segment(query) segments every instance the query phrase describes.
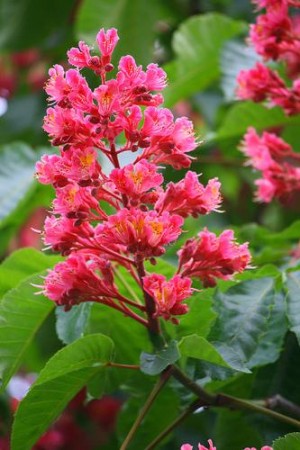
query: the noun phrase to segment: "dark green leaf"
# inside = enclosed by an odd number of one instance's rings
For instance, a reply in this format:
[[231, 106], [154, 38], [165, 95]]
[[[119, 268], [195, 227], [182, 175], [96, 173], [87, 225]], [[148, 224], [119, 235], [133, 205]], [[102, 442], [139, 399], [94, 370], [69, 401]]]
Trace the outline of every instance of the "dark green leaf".
[[300, 446], [300, 433], [291, 433], [281, 438], [277, 439], [273, 442], [273, 449], [276, 450], [299, 450]]
[[183, 23], [174, 34], [173, 47], [176, 57], [175, 61], [165, 67], [168, 75], [170, 85], [166, 90], [164, 94], [167, 106], [172, 106], [180, 99], [200, 91], [217, 79], [220, 74], [220, 52], [224, 43], [244, 30], [244, 23], [233, 20], [225, 16], [216, 13], [192, 17]]
[[84, 332], [88, 322], [92, 305], [92, 302], [82, 303], [82, 304], [73, 306], [70, 311], [64, 311], [64, 307], [56, 307], [56, 331], [59, 338], [65, 344], [69, 344], [76, 340], [84, 335]]
[[0, 373], [2, 384], [4, 388], [12, 375], [17, 371], [28, 348], [37, 332], [54, 307], [54, 303], [40, 295], [36, 295], [38, 289], [31, 284], [41, 284], [41, 277], [37, 275], [33, 275], [20, 283], [16, 288], [12, 289], [5, 294], [0, 304]]
[[30, 450], [38, 439], [47, 429], [63, 410], [68, 403], [74, 396], [88, 381], [92, 377], [98, 372], [104, 372], [106, 365], [111, 359], [113, 351], [113, 342], [107, 337], [99, 334], [95, 334], [81, 338], [58, 352], [50, 359], [31, 388], [29, 392], [19, 405], [13, 428], [12, 439], [12, 450]]
[[253, 446], [260, 448], [264, 443], [261, 436], [259, 434], [253, 427], [248, 424], [243, 413], [234, 411], [224, 410], [218, 414], [218, 417], [216, 423], [216, 432], [215, 443], [217, 446], [218, 450], [241, 449], [248, 447], [252, 448]]
[[42, 44], [40, 42], [49, 36], [57, 38], [57, 34], [60, 30], [60, 26], [66, 28], [66, 25], [70, 19], [70, 16], [75, 5], [75, 0], [65, 0], [62, 2], [59, 0], [53, 0], [47, 3], [37, 0], [1, 0], [0, 41], [0, 48], [10, 49], [14, 51], [30, 47], [35, 47]]
[[226, 346], [236, 353], [243, 363], [247, 363], [259, 346], [262, 337], [266, 329], [271, 307], [273, 307], [275, 301], [274, 282], [273, 278], [259, 278], [242, 282], [230, 288], [224, 293], [219, 292], [216, 296], [215, 301], [215, 309], [218, 314], [218, 318], [211, 334], [211, 340], [220, 342], [221, 346]]
[[180, 355], [176, 341], [171, 341], [169, 345], [161, 350], [154, 354], [151, 354], [144, 352], [141, 353], [140, 361], [141, 371], [148, 375], [158, 375], [171, 364], [174, 364], [180, 357]]

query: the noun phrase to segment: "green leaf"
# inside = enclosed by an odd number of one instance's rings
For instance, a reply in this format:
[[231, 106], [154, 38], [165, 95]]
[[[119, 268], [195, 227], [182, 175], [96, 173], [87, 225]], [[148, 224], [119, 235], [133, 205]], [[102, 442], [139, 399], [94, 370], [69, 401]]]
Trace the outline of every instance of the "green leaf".
[[244, 30], [245, 26], [243, 22], [236, 21], [220, 14], [215, 13], [197, 16], [190, 18], [183, 23], [174, 34], [173, 43], [173, 47], [176, 57], [175, 61], [165, 67], [168, 75], [170, 85], [164, 92], [165, 102], [168, 107], [173, 105], [179, 100], [202, 90], [216, 80], [220, 74], [220, 52], [223, 45], [226, 41], [239, 34]]
[[181, 355], [205, 361], [228, 368], [230, 366], [223, 358], [214, 346], [204, 338], [200, 336], [194, 334], [189, 336], [184, 337], [178, 344], [179, 352], [180, 350]]
[[54, 303], [40, 295], [36, 295], [38, 289], [31, 284], [41, 284], [41, 279], [40, 275], [34, 275], [22, 281], [16, 288], [12, 289], [5, 294], [0, 304], [0, 373], [3, 389], [11, 377], [18, 369], [27, 350], [37, 332], [54, 307]]
[[277, 439], [273, 442], [273, 449], [276, 450], [299, 450], [300, 446], [300, 433], [291, 433], [281, 438]]
[[258, 347], [248, 362], [247, 366], [251, 368], [265, 365], [273, 363], [278, 359], [282, 350], [284, 342], [284, 338], [287, 331], [287, 321], [285, 315], [285, 297], [283, 292], [277, 292], [274, 297], [274, 303], [270, 310], [270, 314], [267, 321], [266, 328], [260, 338]]
[[224, 293], [218, 292], [215, 298], [215, 309], [218, 314], [218, 318], [210, 336], [210, 341], [218, 341], [222, 346], [226, 346], [235, 352], [244, 363], [248, 362], [259, 346], [262, 337], [267, 327], [268, 319], [270, 315], [270, 310], [273, 306], [275, 301], [274, 282], [273, 278], [259, 278], [242, 282], [230, 288]]
[[39, 438], [59, 415], [68, 403], [81, 388], [87, 384], [88, 380], [98, 372], [104, 372], [106, 364], [111, 360], [113, 349], [113, 342], [107, 337], [99, 334], [95, 334], [81, 338], [58, 352], [50, 359], [31, 388], [29, 392], [22, 401], [18, 408], [13, 427], [12, 438], [12, 450], [30, 450]]
[[64, 311], [64, 307], [56, 307], [56, 331], [59, 338], [64, 344], [69, 344], [83, 336], [91, 312], [92, 302], [88, 302], [73, 306], [70, 311]]
[[189, 312], [181, 317], [180, 316], [180, 321], [178, 326], [176, 326], [175, 331], [176, 338], [180, 338], [194, 333], [200, 336], [206, 337], [208, 334], [216, 318], [216, 314], [212, 308], [214, 289], [206, 289], [201, 292], [193, 295], [187, 302], [189, 308]]
[[215, 139], [220, 140], [231, 138], [240, 138], [246, 131], [248, 127], [252, 126], [258, 131], [264, 130], [265, 128], [279, 126], [286, 124], [297, 123], [299, 124], [299, 118], [295, 117], [287, 117], [283, 112], [281, 108], [277, 107], [270, 109], [258, 103], [248, 102], [239, 102], [231, 107], [224, 119], [221, 126], [218, 130]]
[[291, 272], [287, 273], [287, 288], [288, 292], [286, 302], [287, 300], [287, 315], [289, 323], [289, 329], [295, 333], [299, 343], [300, 341], [300, 303], [299, 299], [300, 285], [300, 271], [295, 272]]
[[41, 41], [50, 35], [57, 38], [61, 27], [65, 28], [70, 18], [72, 10], [75, 6], [75, 0], [65, 0], [62, 2], [59, 0], [53, 0], [49, 3], [45, 3], [38, 0], [1, 0], [0, 39], [0, 49], [9, 49], [14, 51], [36, 46], [41, 44]]
[[174, 364], [180, 357], [178, 346], [176, 341], [171, 341], [170, 344], [161, 350], [154, 354], [151, 354], [144, 352], [141, 353], [140, 360], [141, 371], [148, 375], [158, 375], [171, 364]]
[[46, 149], [40, 149], [39, 152], [35, 152], [26, 144], [20, 142], [5, 145], [0, 148], [0, 189], [1, 193], [0, 206], [0, 225], [2, 226], [4, 221], [16, 208], [20, 204], [24, 204], [29, 196], [37, 186], [34, 180], [35, 164], [41, 154], [46, 152]]
[[155, 27], [157, 21], [172, 18], [174, 14], [174, 8], [169, 7], [167, 2], [162, 2], [159, 0], [153, 0], [150, 2], [146, 0], [112, 0], [108, 2], [104, 0], [85, 0], [80, 9], [77, 18], [76, 27], [78, 36], [91, 44], [95, 44], [96, 35], [100, 28], [108, 28], [113, 27], [117, 28], [120, 39], [114, 54], [114, 61], [117, 62], [120, 57], [129, 54], [133, 55], [136, 59], [138, 64], [145, 64], [150, 63], [153, 58], [154, 42], [157, 34]]
[[229, 41], [223, 47], [221, 55], [221, 68], [222, 74], [221, 87], [224, 93], [226, 101], [231, 101], [236, 99], [237, 77], [240, 71], [251, 69], [260, 58], [253, 47], [244, 44], [244, 43], [236, 41]]
[[0, 298], [9, 290], [16, 286], [20, 281], [29, 276], [51, 267], [62, 259], [60, 256], [52, 255], [47, 255], [32, 248], [24, 248], [16, 251], [7, 258], [4, 261], [0, 266]]

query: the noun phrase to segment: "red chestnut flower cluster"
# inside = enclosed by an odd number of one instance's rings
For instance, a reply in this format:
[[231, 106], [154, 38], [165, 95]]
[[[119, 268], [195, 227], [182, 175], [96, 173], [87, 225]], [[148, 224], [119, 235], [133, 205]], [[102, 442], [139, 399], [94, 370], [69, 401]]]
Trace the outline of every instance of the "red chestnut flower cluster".
[[[268, 67], [262, 62], [258, 62], [254, 68], [249, 70], [242, 70], [237, 77], [238, 86], [237, 95], [242, 99], [250, 99], [257, 103], [267, 100], [269, 106], [280, 106], [287, 115], [295, 115], [300, 113], [300, 15], [289, 15], [291, 7], [300, 7], [300, 1], [276, 0], [254, 0], [259, 9], [266, 8], [266, 13], [258, 16], [256, 24], [250, 26], [250, 41], [259, 55], [263, 56], [265, 61], [272, 60], [284, 62], [286, 70], [286, 78], [291, 80], [289, 87], [275, 70]], [[263, 202], [270, 202], [273, 198], [277, 198], [282, 202], [288, 203], [292, 200], [295, 193], [300, 191], [300, 155], [292, 150], [291, 146], [274, 133], [266, 132], [260, 137], [253, 128], [249, 128], [241, 145], [241, 149], [248, 158], [248, 162], [253, 168], [262, 172], [262, 177], [255, 182], [258, 188], [256, 195], [257, 200]]]
[[[162, 169], [166, 164], [176, 169], [189, 168], [192, 158], [189, 153], [198, 146], [191, 122], [185, 117], [175, 119], [170, 110], [162, 107], [163, 98], [161, 91], [166, 87], [166, 73], [155, 64], [149, 64], [144, 71], [130, 55], [120, 59], [115, 79], [107, 77], [113, 69], [112, 54], [118, 40], [117, 30], [113, 29], [102, 30], [96, 35], [100, 56], [91, 54], [91, 49], [83, 42], [68, 52], [69, 63], [76, 68], [65, 70], [57, 64], [49, 72], [50, 78], [45, 87], [51, 105], [45, 118], [44, 129], [48, 132], [53, 146], [58, 146], [60, 154], [44, 155], [36, 166], [37, 177], [41, 183], [53, 185], [56, 192], [52, 214], [46, 219], [43, 235], [45, 246], [67, 257], [46, 275], [43, 291], [48, 298], [68, 309], [81, 302], [92, 301], [107, 305], [136, 320], [147, 327], [159, 317], [177, 322], [176, 316], [186, 313], [189, 307], [182, 302], [193, 294], [192, 278], [199, 278], [205, 286], [215, 286], [217, 278], [228, 279], [248, 266], [250, 255], [246, 244], [238, 245], [231, 231], [225, 231], [219, 237], [205, 229], [195, 238], [187, 241], [179, 252], [179, 265], [176, 275], [168, 280], [163, 275], [145, 272], [144, 261], [155, 264], [156, 258], [164, 254], [168, 245], [173, 243], [181, 236], [184, 219], [190, 216], [195, 217], [217, 211], [221, 203], [220, 184], [217, 178], [211, 179], [205, 187], [195, 172], [189, 170], [181, 182], [165, 184]], [[116, 280], [116, 273], [121, 266], [131, 275], [144, 297], [144, 303], [120, 294]], [[92, 90], [81, 73], [81, 69], [90, 69], [99, 79], [100, 85]], [[121, 165], [119, 156], [124, 153], [131, 153], [132, 164]], [[109, 174], [103, 168], [105, 158], [112, 168]]]

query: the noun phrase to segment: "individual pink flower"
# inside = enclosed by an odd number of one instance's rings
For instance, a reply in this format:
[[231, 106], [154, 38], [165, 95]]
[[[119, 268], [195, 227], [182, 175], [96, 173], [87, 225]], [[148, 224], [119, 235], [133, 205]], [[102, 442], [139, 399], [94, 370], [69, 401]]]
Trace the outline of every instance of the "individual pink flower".
[[182, 315], [188, 312], [188, 306], [182, 303], [183, 301], [192, 295], [191, 283], [191, 279], [187, 277], [183, 277], [176, 275], [168, 281], [166, 279], [163, 275], [156, 274], [152, 274], [143, 278], [143, 287], [147, 293], [153, 297], [156, 307], [154, 317], [162, 317], [166, 320], [172, 319], [173, 323], [178, 323], [177, 319], [172, 318], [172, 316]]
[[89, 246], [90, 242], [89, 240], [93, 237], [94, 233], [93, 227], [87, 222], [76, 224], [77, 220], [75, 219], [70, 219], [63, 217], [58, 218], [54, 216], [47, 216], [45, 222], [44, 227], [43, 238], [44, 244], [49, 248], [56, 252], [60, 252], [64, 256], [68, 255], [72, 250], [87, 247]]
[[56, 65], [49, 70], [50, 77], [45, 86], [45, 90], [49, 96], [48, 100], [57, 102], [59, 106], [64, 108], [69, 107], [73, 107], [88, 112], [90, 111], [93, 105], [92, 98], [92, 92], [83, 76], [75, 69], [71, 69], [65, 72], [62, 66]]
[[183, 277], [196, 277], [200, 279], [205, 287], [212, 287], [216, 285], [216, 278], [227, 280], [232, 278], [235, 273], [241, 272], [248, 267], [251, 259], [247, 243], [240, 245], [235, 242], [234, 234], [232, 230], [225, 230], [219, 237], [205, 229], [199, 233], [197, 238], [188, 240], [178, 252], [179, 258], [179, 266], [180, 272]]
[[109, 298], [118, 297], [117, 290], [113, 283], [113, 273], [109, 261], [95, 256], [90, 257], [87, 255], [79, 253], [74, 253], [68, 257], [65, 261], [59, 263], [49, 272], [45, 278], [43, 294], [52, 300], [58, 305], [63, 305], [67, 309], [76, 304], [87, 301], [105, 301], [105, 298]]
[[121, 245], [126, 247], [129, 252], [138, 254], [145, 257], [160, 256], [165, 252], [165, 246], [170, 243], [176, 240], [182, 231], [181, 227], [183, 223], [183, 219], [177, 215], [171, 215], [167, 212], [160, 215], [154, 211], [145, 211], [135, 208], [129, 209], [125, 208], [120, 210], [117, 214], [109, 216], [106, 222], [96, 227], [95, 232], [96, 238], [100, 245], [104, 246], [109, 245]]
[[102, 217], [103, 213], [99, 205], [99, 200], [93, 194], [93, 188], [89, 187], [82, 187], [75, 183], [70, 183], [63, 187], [56, 190], [56, 197], [53, 202], [53, 212], [70, 218], [79, 218], [85, 219], [89, 218], [91, 219], [96, 218], [95, 213], [100, 214], [100, 218]]
[[157, 166], [149, 163], [145, 160], [142, 160], [135, 164], [130, 164], [120, 169], [115, 169], [111, 172], [110, 179], [114, 184], [117, 190], [123, 194], [126, 194], [130, 199], [135, 201], [148, 191], [159, 186], [163, 181], [163, 175], [157, 172]]
[[205, 188], [200, 182], [199, 184], [198, 175], [194, 172], [188, 171], [184, 178], [177, 183], [169, 183], [165, 192], [161, 191], [157, 201], [155, 204], [155, 208], [158, 212], [167, 211], [181, 215], [183, 217], [191, 216], [196, 217], [200, 214], [207, 214], [218, 209], [221, 201], [220, 187], [221, 185], [217, 178], [210, 180]]
[[96, 40], [99, 47], [99, 49], [102, 55], [109, 58], [109, 62], [111, 58], [113, 52], [116, 46], [119, 39], [117, 31], [114, 27], [106, 31], [102, 28], [98, 33], [96, 37]]

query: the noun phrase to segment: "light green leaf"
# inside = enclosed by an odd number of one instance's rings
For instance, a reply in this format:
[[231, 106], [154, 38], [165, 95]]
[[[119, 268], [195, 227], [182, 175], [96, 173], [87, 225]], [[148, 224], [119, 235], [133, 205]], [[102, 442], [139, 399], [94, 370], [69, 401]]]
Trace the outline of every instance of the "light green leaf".
[[255, 128], [258, 132], [264, 130], [265, 128], [279, 126], [286, 124], [297, 123], [299, 124], [299, 118], [295, 117], [287, 117], [283, 112], [281, 108], [277, 107], [271, 109], [264, 106], [262, 104], [250, 102], [239, 102], [231, 107], [224, 119], [221, 126], [218, 130], [215, 139], [220, 140], [231, 138], [239, 138], [244, 135], [244, 134], [250, 126]]
[[22, 281], [16, 288], [12, 289], [5, 294], [0, 304], [0, 373], [2, 384], [4, 388], [12, 375], [18, 370], [27, 349], [41, 326], [54, 307], [54, 303], [40, 295], [36, 295], [38, 289], [31, 284], [41, 284], [41, 275], [34, 275]]
[[276, 450], [299, 450], [300, 446], [300, 433], [291, 433], [281, 438], [277, 439], [273, 442], [273, 449]]
[[176, 341], [171, 341], [170, 344], [154, 354], [150, 354], [142, 351], [140, 358], [140, 366], [142, 372], [148, 375], [158, 375], [171, 364], [174, 364], [180, 357], [180, 353]]
[[217, 350], [213, 345], [204, 338], [195, 334], [182, 338], [178, 345], [179, 350], [182, 355], [185, 356], [205, 361], [225, 367], [230, 367]]
[[92, 302], [86, 302], [79, 305], [74, 305], [70, 311], [64, 311], [64, 307], [56, 307], [56, 331], [59, 338], [64, 344], [69, 344], [83, 336], [91, 312]]
[[74, 396], [96, 373], [105, 371], [106, 363], [111, 360], [113, 351], [113, 343], [107, 336], [96, 334], [81, 338], [58, 352], [50, 359], [31, 388], [29, 392], [21, 402], [18, 409], [13, 427], [12, 438], [12, 450], [30, 450], [39, 438], [59, 415], [68, 403]]
[[9, 290], [16, 286], [22, 280], [35, 273], [38, 273], [45, 269], [50, 268], [55, 264], [61, 260], [61, 256], [51, 255], [47, 255], [32, 248], [22, 248], [9, 255], [9, 257], [4, 260], [0, 266], [0, 298]]
[[288, 292], [286, 302], [287, 300], [287, 315], [289, 323], [289, 329], [295, 333], [299, 343], [300, 341], [300, 300], [299, 296], [300, 290], [300, 270], [295, 272], [291, 272], [287, 273], [287, 288]]
[[220, 74], [220, 52], [223, 45], [227, 40], [239, 34], [244, 30], [245, 26], [243, 22], [236, 21], [220, 14], [214, 13], [192, 17], [185, 21], [174, 34], [173, 43], [173, 47], [176, 57], [175, 61], [165, 67], [169, 80], [169, 86], [164, 93], [166, 106], [172, 106], [180, 99], [191, 95], [202, 90], [216, 80]]
[[17, 206], [25, 203], [29, 195], [33, 192], [36, 187], [34, 180], [35, 164], [42, 153], [46, 153], [46, 149], [42, 149], [38, 152], [34, 152], [27, 144], [15, 142], [17, 143], [8, 144], [0, 147], [0, 189], [1, 193], [0, 204], [0, 225], [2, 226], [5, 219], [15, 210]]

